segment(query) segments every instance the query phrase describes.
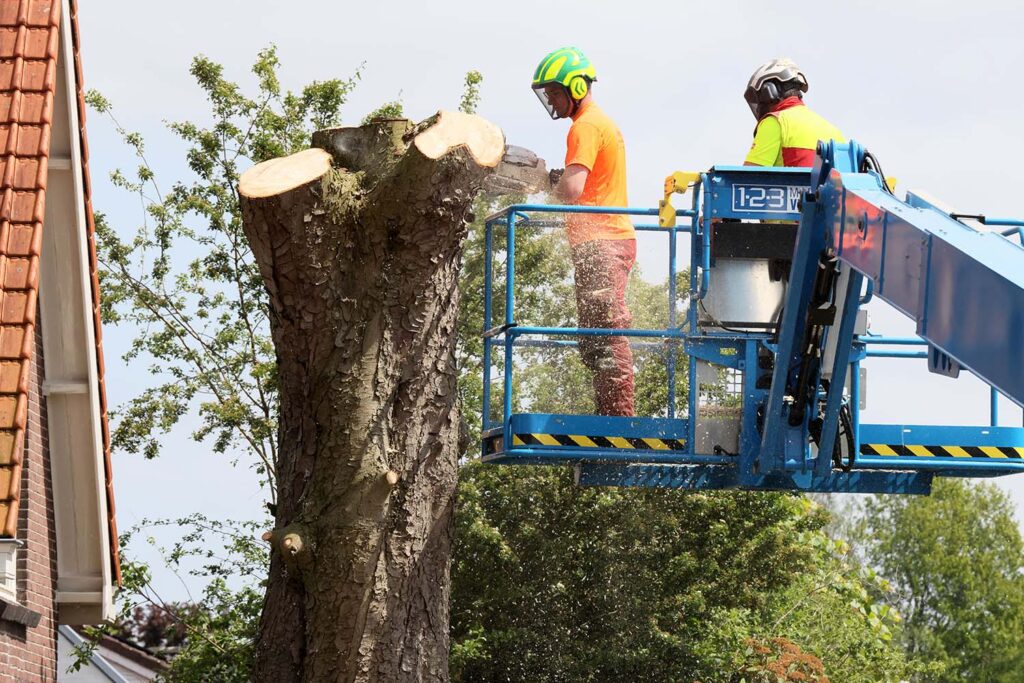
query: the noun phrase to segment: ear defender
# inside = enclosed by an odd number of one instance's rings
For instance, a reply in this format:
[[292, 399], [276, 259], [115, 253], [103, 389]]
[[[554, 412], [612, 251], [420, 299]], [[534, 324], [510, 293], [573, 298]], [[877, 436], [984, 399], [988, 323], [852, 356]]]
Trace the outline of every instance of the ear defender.
[[581, 76], [577, 76], [570, 81], [569, 90], [571, 96], [574, 100], [579, 101], [585, 97], [589, 89], [587, 79]]

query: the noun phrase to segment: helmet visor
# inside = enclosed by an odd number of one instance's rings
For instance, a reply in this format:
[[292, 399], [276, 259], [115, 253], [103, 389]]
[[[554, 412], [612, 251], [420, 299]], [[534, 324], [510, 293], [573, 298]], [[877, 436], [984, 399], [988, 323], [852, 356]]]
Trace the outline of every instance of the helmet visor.
[[749, 85], [744, 92], [744, 98], [756, 119], [760, 120], [763, 111], [767, 103], [762, 103], [760, 100], [760, 93]]
[[533, 86], [533, 90], [549, 115], [554, 120], [564, 117], [559, 114], [559, 105], [562, 105], [567, 110], [571, 108], [568, 90], [562, 86], [555, 84], [547, 84], [541, 85]]

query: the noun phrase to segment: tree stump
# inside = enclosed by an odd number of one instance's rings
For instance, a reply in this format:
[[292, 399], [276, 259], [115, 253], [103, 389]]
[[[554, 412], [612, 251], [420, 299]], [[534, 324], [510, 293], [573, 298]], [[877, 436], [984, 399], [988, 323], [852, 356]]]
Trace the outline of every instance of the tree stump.
[[317, 132], [313, 144], [332, 150], [312, 149], [259, 164], [241, 176], [239, 187], [244, 228], [269, 294], [271, 328], [277, 356], [281, 403], [277, 471], [278, 491], [275, 530], [267, 535], [272, 547], [268, 590], [258, 636], [255, 680], [278, 683], [294, 681], [444, 681], [448, 679], [449, 563], [460, 429], [454, 355], [458, 294], [457, 281], [473, 197], [505, 151], [502, 131], [480, 117], [444, 111], [416, 125], [403, 119]]

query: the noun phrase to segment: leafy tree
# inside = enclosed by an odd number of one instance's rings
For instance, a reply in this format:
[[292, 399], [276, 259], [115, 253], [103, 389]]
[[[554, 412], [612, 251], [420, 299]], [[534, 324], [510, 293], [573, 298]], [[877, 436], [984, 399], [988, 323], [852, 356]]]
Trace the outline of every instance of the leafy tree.
[[821, 531], [828, 514], [801, 496], [737, 492], [687, 493], [680, 491], [577, 488], [566, 469], [535, 467], [499, 468], [472, 463], [463, 469], [457, 518], [457, 546], [453, 554], [452, 673], [455, 681], [738, 681], [757, 672], [769, 674], [779, 638], [820, 661], [833, 680], [854, 682], [897, 681], [921, 667], [909, 664], [892, 640], [900, 625], [895, 611], [878, 600], [885, 583], [845, 559], [845, 545], [831, 541]]
[[258, 533], [264, 525], [253, 522], [222, 521], [212, 520], [200, 514], [193, 514], [181, 519], [150, 522], [148, 528], [173, 526], [182, 530], [182, 537], [163, 553], [170, 568], [201, 580], [203, 584], [201, 596], [196, 601], [183, 604], [164, 604], [147, 576], [128, 590], [134, 591], [122, 603], [126, 609], [132, 602], [141, 600], [151, 614], [160, 615], [177, 625], [169, 634], [168, 644], [178, 644], [164, 679], [177, 683], [203, 683], [214, 680], [226, 683], [249, 681], [253, 649], [253, 637], [261, 610], [266, 576], [266, 551]]
[[577, 489], [565, 469], [525, 468], [513, 470], [470, 464], [464, 473], [453, 574], [453, 679], [462, 681], [531, 680], [664, 681], [697, 675], [703, 657], [698, 648], [716, 614], [735, 608], [760, 609], [771, 592], [807, 563], [808, 553], [794, 542], [798, 532], [814, 525], [813, 519], [793, 512], [797, 499], [749, 494], [708, 495], [656, 490]]
[[312, 83], [296, 93], [282, 89], [277, 76], [278, 60], [273, 46], [260, 52], [252, 70], [258, 81], [257, 95], [250, 97], [223, 75], [223, 67], [200, 55], [193, 60], [191, 72], [211, 104], [212, 122], [207, 127], [195, 122], [171, 123], [170, 128], [187, 146], [186, 156], [194, 177], [163, 187], [147, 157], [142, 137], [123, 128], [114, 117], [110, 102], [95, 92], [88, 97], [93, 108], [109, 117], [140, 163], [132, 177], [119, 170], [111, 174], [114, 184], [137, 195], [145, 208], [142, 224], [131, 231], [122, 226], [115, 230], [104, 221], [97, 221], [103, 314], [106, 325], [129, 325], [134, 338], [125, 362], [149, 361], [148, 372], [157, 382], [118, 410], [111, 444], [117, 449], [155, 457], [160, 451], [159, 438], [177, 425], [182, 416], [195, 409], [203, 421], [192, 438], [210, 443], [213, 452], [242, 452], [266, 482], [266, 495], [273, 500], [278, 400], [272, 343], [269, 337], [264, 286], [241, 229], [237, 190], [238, 172], [254, 163], [306, 148], [311, 129], [339, 124], [341, 107], [360, 77]]
[[892, 585], [877, 572], [863, 565], [851, 552], [848, 543], [828, 537], [823, 528], [802, 534], [799, 542], [811, 551], [812, 559], [807, 568], [789, 585], [777, 591], [768, 610], [762, 611], [745, 654], [746, 671], [769, 673], [780, 661], [799, 662], [798, 667], [814, 668], [800, 653], [814, 658], [822, 664], [821, 674], [827, 674], [833, 681], [895, 683], [919, 674], [929, 680], [943, 670], [942, 665], [909, 656], [901, 646], [902, 616], [887, 600], [892, 591]]
[[[257, 534], [264, 525], [248, 521], [217, 521], [196, 513], [179, 519], [147, 521], [121, 535], [123, 584], [118, 594], [120, 613], [114, 622], [87, 630], [91, 637], [79, 649], [71, 670], [78, 670], [95, 649], [100, 636], [105, 633], [127, 638], [169, 660], [170, 667], [159, 679], [179, 683], [216, 681], [226, 683], [244, 683], [250, 680], [253, 640], [262, 604], [266, 571], [266, 551]], [[202, 594], [186, 602], [165, 600], [153, 582], [150, 567], [131, 558], [130, 548], [132, 539], [161, 526], [180, 530], [182, 536], [168, 548], [158, 548], [164, 563], [180, 578], [191, 577], [203, 582]], [[155, 539], [148, 537], [147, 542], [155, 546]]]
[[929, 497], [874, 496], [865, 505], [860, 532], [854, 537], [862, 544], [867, 559], [894, 583], [893, 603], [907, 618], [902, 638], [908, 651], [919, 658], [946, 664], [946, 673], [930, 681], [1019, 681], [1024, 667], [1024, 644], [1020, 635], [1024, 626], [1024, 556], [1020, 531], [1013, 515], [1013, 507], [1008, 495], [992, 485], [956, 479], [937, 479]]

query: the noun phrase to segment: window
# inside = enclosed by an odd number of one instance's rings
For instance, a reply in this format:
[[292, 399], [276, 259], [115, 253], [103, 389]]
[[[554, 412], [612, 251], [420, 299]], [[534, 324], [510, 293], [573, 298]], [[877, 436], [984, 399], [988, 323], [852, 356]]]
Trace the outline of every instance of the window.
[[16, 585], [17, 571], [17, 550], [22, 544], [17, 539], [0, 538], [0, 600], [4, 600], [17, 603], [17, 589]]

